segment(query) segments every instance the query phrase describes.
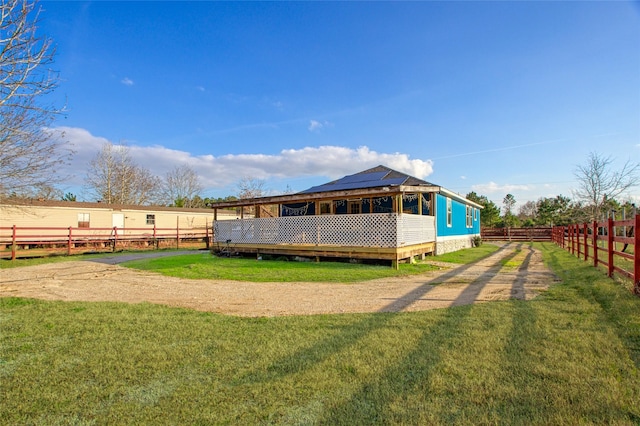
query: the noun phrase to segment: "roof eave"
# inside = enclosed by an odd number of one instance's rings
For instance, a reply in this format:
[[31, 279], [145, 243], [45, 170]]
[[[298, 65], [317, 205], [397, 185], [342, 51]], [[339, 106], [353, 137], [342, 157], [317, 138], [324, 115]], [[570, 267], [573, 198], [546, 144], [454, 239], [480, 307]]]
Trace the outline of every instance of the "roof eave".
[[438, 192], [442, 187], [432, 185], [426, 186], [393, 186], [389, 186], [351, 190], [344, 190], [297, 194], [263, 197], [233, 201], [216, 203], [212, 204], [211, 208], [228, 208], [259, 205], [281, 204], [286, 203], [312, 201], [317, 201], [331, 199], [345, 199], [365, 197], [385, 196], [407, 192], [419, 192], [423, 193], [434, 192]]

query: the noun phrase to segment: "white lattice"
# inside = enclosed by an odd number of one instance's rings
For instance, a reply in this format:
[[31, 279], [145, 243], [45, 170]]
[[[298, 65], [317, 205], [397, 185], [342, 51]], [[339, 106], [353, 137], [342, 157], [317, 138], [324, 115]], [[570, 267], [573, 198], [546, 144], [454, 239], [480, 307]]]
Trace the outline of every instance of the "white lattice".
[[398, 234], [397, 247], [399, 247], [435, 241], [436, 237], [435, 230], [435, 218], [432, 216], [424, 216], [408, 214], [397, 215], [398, 221]]
[[368, 247], [397, 247], [435, 241], [434, 217], [428, 216], [385, 214], [361, 214], [359, 215], [328, 215], [228, 220], [215, 222], [214, 238], [216, 242], [230, 241], [237, 244], [299, 244]]

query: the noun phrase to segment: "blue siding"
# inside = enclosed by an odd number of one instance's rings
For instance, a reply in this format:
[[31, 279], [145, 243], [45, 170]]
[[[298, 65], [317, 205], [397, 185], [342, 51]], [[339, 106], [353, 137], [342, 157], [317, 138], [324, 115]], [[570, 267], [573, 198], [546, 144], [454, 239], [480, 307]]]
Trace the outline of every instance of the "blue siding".
[[440, 194], [436, 194], [436, 223], [437, 235], [440, 237], [447, 236], [480, 234], [480, 230], [479, 211], [476, 207], [472, 207], [472, 227], [467, 227], [467, 205], [455, 199], [451, 199], [452, 215], [452, 222], [451, 227], [447, 226], [447, 197]]

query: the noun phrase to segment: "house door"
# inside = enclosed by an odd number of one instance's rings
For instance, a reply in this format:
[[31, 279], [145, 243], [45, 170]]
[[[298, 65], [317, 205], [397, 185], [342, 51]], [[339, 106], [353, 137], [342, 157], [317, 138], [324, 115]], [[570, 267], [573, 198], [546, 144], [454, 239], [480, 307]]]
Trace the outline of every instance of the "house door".
[[124, 214], [122, 213], [113, 213], [112, 216], [112, 227], [116, 227], [119, 229], [123, 229], [124, 227]]

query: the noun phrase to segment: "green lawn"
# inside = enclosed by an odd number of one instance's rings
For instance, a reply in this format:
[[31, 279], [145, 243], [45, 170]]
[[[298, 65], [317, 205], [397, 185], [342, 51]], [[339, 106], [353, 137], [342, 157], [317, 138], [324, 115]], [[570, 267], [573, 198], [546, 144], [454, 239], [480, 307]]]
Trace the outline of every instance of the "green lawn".
[[436, 257], [428, 257], [426, 263], [401, 264], [398, 271], [386, 265], [356, 264], [333, 262], [304, 262], [269, 260], [259, 261], [255, 259], [215, 257], [205, 253], [164, 258], [137, 260], [124, 263], [123, 266], [145, 270], [150, 270], [171, 276], [194, 279], [223, 279], [259, 282], [355, 282], [387, 277], [419, 274], [438, 268], [428, 263], [428, 260], [441, 260], [462, 263], [474, 261], [489, 255], [499, 248], [494, 245], [487, 244], [482, 246]]
[[11, 298], [0, 299], [0, 424], [364, 424], [640, 424], [640, 300], [602, 273], [551, 244], [540, 244], [546, 260], [562, 280], [533, 301], [507, 301], [413, 313], [358, 314], [259, 318], [240, 318], [146, 304], [51, 302]]

